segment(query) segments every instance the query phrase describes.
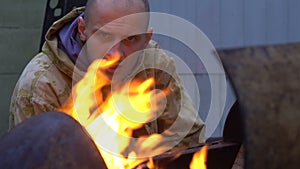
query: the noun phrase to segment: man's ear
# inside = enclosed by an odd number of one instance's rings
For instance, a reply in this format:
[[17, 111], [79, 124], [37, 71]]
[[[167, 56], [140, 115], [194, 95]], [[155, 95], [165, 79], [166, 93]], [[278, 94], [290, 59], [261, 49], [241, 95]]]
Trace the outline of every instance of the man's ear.
[[151, 39], [152, 37], [153, 32], [153, 28], [149, 28], [148, 32], [147, 30], [145, 45], [144, 46], [145, 49]]
[[85, 33], [86, 29], [86, 25], [84, 19], [81, 17], [79, 17], [78, 22], [78, 29], [80, 40], [84, 42], [87, 41], [87, 37]]

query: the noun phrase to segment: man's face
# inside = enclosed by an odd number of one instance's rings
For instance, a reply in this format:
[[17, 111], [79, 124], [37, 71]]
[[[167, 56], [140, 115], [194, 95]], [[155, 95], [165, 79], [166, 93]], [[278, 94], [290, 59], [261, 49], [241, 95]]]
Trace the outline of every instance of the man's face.
[[[146, 13], [130, 14], [137, 11], [128, 11], [127, 9], [123, 9], [123, 11], [107, 10], [107, 7], [106, 10], [96, 11], [95, 14], [99, 13], [98, 17], [95, 15], [89, 18], [88, 22], [85, 22], [83, 33], [86, 37], [85, 46], [88, 62], [92, 63], [95, 59], [103, 57], [103, 59], [109, 59], [115, 55], [119, 54], [121, 58], [118, 64], [114, 65], [109, 69], [107, 71], [108, 74], [113, 75], [117, 67], [125, 58], [131, 60], [126, 63], [126, 69], [129, 70], [134, 68], [139, 60], [139, 59], [136, 55], [131, 57], [130, 55], [134, 53], [144, 49], [147, 45], [151, 37], [151, 33], [147, 31], [147, 18]], [[80, 22], [79, 25], [80, 28]]]

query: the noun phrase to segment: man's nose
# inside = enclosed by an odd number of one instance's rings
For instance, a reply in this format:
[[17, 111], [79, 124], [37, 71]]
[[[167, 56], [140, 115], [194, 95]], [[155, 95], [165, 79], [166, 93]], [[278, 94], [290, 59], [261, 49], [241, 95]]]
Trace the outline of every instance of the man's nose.
[[108, 52], [108, 54], [112, 56], [118, 53], [120, 55], [121, 59], [124, 57], [124, 52], [122, 48], [122, 43], [120, 42], [116, 43]]

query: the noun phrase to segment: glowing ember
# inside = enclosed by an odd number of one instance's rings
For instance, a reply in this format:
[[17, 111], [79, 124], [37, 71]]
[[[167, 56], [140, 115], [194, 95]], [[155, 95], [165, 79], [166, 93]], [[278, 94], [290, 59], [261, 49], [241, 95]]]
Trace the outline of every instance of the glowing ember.
[[193, 158], [190, 164], [190, 169], [206, 169], [207, 153], [207, 145], [205, 145], [202, 149], [193, 155]]
[[164, 99], [168, 91], [163, 91], [159, 92], [152, 90], [154, 83], [154, 79], [150, 78], [143, 82], [133, 81], [130, 83], [125, 85], [116, 92], [108, 95], [107, 99], [103, 100], [102, 90], [104, 86], [111, 85], [111, 80], [105, 75], [104, 70], [118, 62], [120, 58], [118, 54], [110, 60], [95, 60], [90, 66], [86, 74], [72, 89], [72, 93], [64, 105], [59, 110], [70, 115], [81, 123], [87, 130], [95, 142], [108, 168], [116, 169], [129, 168], [133, 167], [132, 165], [136, 164], [144, 159], [136, 158], [136, 151], [140, 151], [144, 148], [152, 144], [153, 140], [158, 141], [161, 139], [161, 135], [155, 134], [149, 136], [150, 139], [143, 141], [139, 147], [129, 147], [133, 130], [140, 128], [144, 124], [154, 119], [155, 117], [155, 112], [157, 112], [159, 107], [157, 101]]

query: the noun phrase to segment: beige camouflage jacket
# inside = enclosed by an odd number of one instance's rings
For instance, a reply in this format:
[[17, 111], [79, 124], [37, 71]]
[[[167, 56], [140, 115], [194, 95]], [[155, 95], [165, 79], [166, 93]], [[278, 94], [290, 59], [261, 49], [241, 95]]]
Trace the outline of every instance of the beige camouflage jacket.
[[[74, 10], [64, 17], [53, 24], [46, 36], [46, 40], [41, 53], [37, 54], [28, 64], [23, 71], [15, 87], [11, 100], [9, 126], [10, 129], [27, 118], [43, 112], [54, 111], [61, 107], [70, 94], [73, 84], [72, 82], [80, 80], [85, 73], [77, 69], [74, 64], [64, 52], [58, 48], [57, 32], [64, 24], [73, 20], [85, 9], [79, 8]], [[145, 58], [139, 68], [146, 77], [155, 77], [157, 86], [167, 86], [173, 83], [172, 92], [168, 97], [168, 102], [164, 113], [156, 120], [150, 124], [145, 125], [143, 128], [136, 132], [136, 136], [153, 133], [160, 133], [170, 128], [175, 121], [178, 124], [169, 131], [177, 136], [184, 135], [184, 139], [176, 146], [182, 148], [195, 146], [204, 142], [204, 125], [200, 118], [194, 116], [198, 114], [193, 107], [191, 101], [182, 85], [182, 83], [176, 73], [174, 61], [164, 53], [160, 51], [158, 46], [154, 41], [150, 41], [147, 49], [152, 48], [156, 50], [155, 59], [150, 59]], [[143, 70], [143, 68], [153, 66], [153, 64], [162, 66], [172, 73], [173, 79], [170, 75], [158, 70]], [[166, 137], [165, 140], [158, 144], [164, 144], [179, 141], [173, 138]], [[155, 55], [150, 52], [145, 52], [144, 55]], [[190, 129], [185, 128], [191, 124], [193, 125]], [[182, 95], [179, 94], [181, 90]], [[179, 114], [179, 109], [181, 109]]]

